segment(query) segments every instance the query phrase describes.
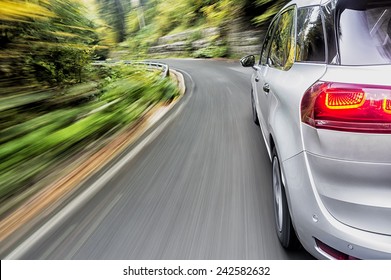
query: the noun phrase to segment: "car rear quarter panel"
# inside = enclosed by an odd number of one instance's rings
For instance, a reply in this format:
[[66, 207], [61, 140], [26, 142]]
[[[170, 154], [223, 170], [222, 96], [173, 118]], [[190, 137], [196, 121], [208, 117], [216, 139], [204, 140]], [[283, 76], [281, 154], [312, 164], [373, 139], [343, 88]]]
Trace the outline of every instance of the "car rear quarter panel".
[[284, 71], [270, 68], [267, 82], [270, 84], [270, 106], [268, 123], [270, 132], [277, 149], [280, 159], [282, 162], [303, 151], [303, 146], [301, 132], [300, 106], [302, 97], [305, 91], [325, 73], [326, 66], [322, 64], [296, 63], [288, 71]]
[[[324, 206], [333, 217], [339, 221], [354, 228], [383, 235], [391, 235], [391, 224], [390, 220], [391, 210], [391, 148], [391, 134], [361, 133], [346, 132], [324, 129], [316, 129], [302, 123], [302, 129], [304, 148], [307, 155], [308, 167], [313, 177], [314, 184]], [[391, 66], [352, 67], [330, 66], [321, 80], [335, 82], [370, 85], [379, 85], [390, 86], [391, 82], [389, 78], [391, 73]]]

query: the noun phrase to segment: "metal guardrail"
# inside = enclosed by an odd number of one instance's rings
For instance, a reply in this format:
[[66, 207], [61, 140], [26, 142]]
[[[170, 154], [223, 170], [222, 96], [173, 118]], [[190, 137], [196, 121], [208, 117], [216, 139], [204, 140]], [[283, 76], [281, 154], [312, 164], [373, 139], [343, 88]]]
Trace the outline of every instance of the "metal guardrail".
[[107, 61], [96, 61], [92, 63], [92, 65], [96, 65], [113, 64], [120, 64], [139, 65], [144, 65], [148, 67], [149, 68], [161, 69], [162, 75], [162, 77], [167, 77], [169, 74], [169, 66], [166, 64], [157, 62], [147, 61], [139, 61], [121, 60], [111, 60]]

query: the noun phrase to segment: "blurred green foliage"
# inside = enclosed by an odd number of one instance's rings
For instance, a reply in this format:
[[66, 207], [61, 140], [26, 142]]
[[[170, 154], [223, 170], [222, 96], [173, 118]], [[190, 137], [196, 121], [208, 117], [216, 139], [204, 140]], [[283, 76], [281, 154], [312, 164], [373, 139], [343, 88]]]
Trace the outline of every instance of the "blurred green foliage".
[[96, 0], [98, 7], [98, 11], [100, 15], [107, 24], [112, 29], [115, 36], [114, 40], [118, 43], [124, 41], [126, 34], [126, 19], [127, 15], [131, 10], [131, 0]]
[[0, 0], [0, 82], [14, 83], [57, 85], [70, 82], [81, 82], [84, 68], [89, 64], [91, 59], [97, 52], [104, 47], [99, 45], [99, 38], [94, 29], [93, 23], [85, 17], [86, 12], [84, 6], [77, 1], [67, 0]]
[[256, 0], [255, 2], [257, 6], [261, 8], [263, 12], [255, 17], [253, 20], [253, 22], [259, 25], [263, 24], [267, 24], [282, 7], [290, 1], [288, 0]]
[[216, 46], [212, 45], [207, 47], [206, 47], [198, 50], [193, 53], [193, 57], [198, 58], [208, 58], [223, 57], [227, 56], [228, 50], [229, 49], [225, 46]]
[[[92, 81], [68, 87], [57, 92], [52, 89], [43, 90], [39, 92], [15, 95], [9, 101], [1, 95], [0, 100], [3, 105], [0, 110], [0, 202], [27, 189], [38, 180], [52, 171], [53, 166], [65, 161], [95, 142], [113, 134], [137, 119], [148, 107], [159, 102], [172, 100], [179, 93], [176, 85], [168, 78], [162, 78], [159, 72], [151, 71], [139, 66], [119, 65], [121, 66], [99, 66], [90, 74], [94, 77]], [[30, 95], [38, 95], [39, 98], [28, 100]]]
[[[168, 101], [174, 98], [178, 92], [176, 85], [168, 78], [162, 78], [159, 72], [148, 70], [140, 66], [91, 66], [92, 58], [106, 58], [108, 53], [105, 44], [111, 44], [110, 40], [111, 34], [105, 34], [108, 28], [105, 22], [109, 22], [122, 37], [125, 27], [125, 9], [120, 0], [112, 1], [99, 1], [101, 9], [105, 8], [106, 13], [101, 12], [102, 19], [92, 20], [87, 17], [92, 15], [79, 0], [0, 0], [0, 203], [27, 189], [42, 177], [50, 173], [52, 169], [94, 143], [99, 142], [137, 119], [146, 109], [160, 101]], [[121, 13], [120, 23], [108, 17], [112, 11], [111, 17]], [[114, 2], [115, 7], [108, 8]]]

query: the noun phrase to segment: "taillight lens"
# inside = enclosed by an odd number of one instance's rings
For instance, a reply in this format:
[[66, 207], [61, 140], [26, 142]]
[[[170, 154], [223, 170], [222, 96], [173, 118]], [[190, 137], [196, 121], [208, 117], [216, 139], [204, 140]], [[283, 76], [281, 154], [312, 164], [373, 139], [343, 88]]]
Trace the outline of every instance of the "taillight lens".
[[380, 86], [338, 83], [328, 82], [317, 82], [306, 91], [303, 97], [301, 105], [301, 117], [303, 122], [316, 128], [323, 129], [329, 129], [347, 131], [377, 133], [391, 133], [391, 87], [387, 86]]

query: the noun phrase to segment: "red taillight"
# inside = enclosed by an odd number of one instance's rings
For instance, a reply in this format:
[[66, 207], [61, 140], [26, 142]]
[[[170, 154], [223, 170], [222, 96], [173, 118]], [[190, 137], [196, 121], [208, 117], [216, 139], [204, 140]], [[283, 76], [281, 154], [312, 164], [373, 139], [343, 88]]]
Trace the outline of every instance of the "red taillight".
[[360, 132], [383, 133], [391, 133], [391, 87], [387, 86], [379, 86], [337, 83], [327, 82], [317, 82], [306, 91], [303, 97], [301, 105], [301, 113], [302, 121], [316, 128], [331, 129], [336, 130]]
[[365, 100], [365, 93], [362, 91], [351, 89], [342, 90], [340, 89], [325, 89], [326, 97], [325, 104], [328, 109], [336, 110], [349, 109], [355, 109], [360, 107], [364, 104]]
[[391, 114], [391, 100], [387, 99], [384, 99], [383, 104], [383, 109], [386, 113]]

